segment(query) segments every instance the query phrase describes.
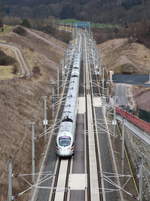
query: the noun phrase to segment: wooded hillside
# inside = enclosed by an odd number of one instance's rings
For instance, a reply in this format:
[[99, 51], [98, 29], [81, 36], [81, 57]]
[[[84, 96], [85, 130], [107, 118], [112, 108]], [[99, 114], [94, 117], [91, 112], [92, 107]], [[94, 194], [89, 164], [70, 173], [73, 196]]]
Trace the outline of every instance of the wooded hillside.
[[60, 18], [74, 18], [82, 20], [86, 20], [98, 22], [103, 23], [115, 23], [130, 22], [134, 22], [139, 20], [143, 18], [150, 18], [150, 11], [149, 13], [150, 5], [150, 0], [74, 0], [18, 0], [0, 0], [1, 8], [3, 5], [3, 14], [9, 16], [18, 16], [24, 18], [28, 17], [33, 18], [45, 18], [49, 16], [54, 16]]

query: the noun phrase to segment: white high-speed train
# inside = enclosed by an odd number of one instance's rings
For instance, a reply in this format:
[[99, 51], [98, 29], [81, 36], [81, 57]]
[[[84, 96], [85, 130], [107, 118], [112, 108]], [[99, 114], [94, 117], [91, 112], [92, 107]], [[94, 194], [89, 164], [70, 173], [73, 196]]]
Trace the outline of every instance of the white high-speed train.
[[68, 157], [73, 155], [74, 151], [74, 147], [75, 133], [76, 127], [77, 109], [77, 105], [79, 86], [80, 72], [81, 54], [80, 50], [80, 46], [79, 44], [79, 48], [76, 50], [74, 58], [72, 70], [66, 99], [63, 112], [62, 115], [62, 119], [60, 124], [58, 133], [56, 139], [56, 152], [59, 157]]

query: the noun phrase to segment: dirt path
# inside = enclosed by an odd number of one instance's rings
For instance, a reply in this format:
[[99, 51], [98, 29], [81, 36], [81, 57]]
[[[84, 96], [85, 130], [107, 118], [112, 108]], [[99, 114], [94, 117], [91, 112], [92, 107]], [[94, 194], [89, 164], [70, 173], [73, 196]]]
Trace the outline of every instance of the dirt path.
[[63, 48], [59, 46], [47, 39], [32, 31], [28, 29], [25, 29], [27, 32], [39, 39], [43, 41], [53, 47], [59, 51], [62, 50], [60, 51], [64, 52], [64, 49]]
[[5, 43], [0, 42], [0, 46], [2, 47], [6, 47], [11, 49], [14, 53], [19, 64], [20, 70], [19, 68], [20, 77], [30, 77], [31, 75], [31, 73], [27, 64], [26, 63], [26, 62], [20, 49], [17, 47], [16, 46]]

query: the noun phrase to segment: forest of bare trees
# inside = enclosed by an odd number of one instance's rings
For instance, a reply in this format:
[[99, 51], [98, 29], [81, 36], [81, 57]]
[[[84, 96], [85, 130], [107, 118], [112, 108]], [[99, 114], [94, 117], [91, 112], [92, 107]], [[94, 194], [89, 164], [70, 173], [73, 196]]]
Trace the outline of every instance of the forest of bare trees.
[[150, 0], [75, 0], [77, 1], [71, 0], [15, 0], [0, 0], [1, 5], [3, 5], [3, 12], [5, 16], [17, 17], [26, 18], [47, 18], [50, 16], [54, 16], [54, 17], [63, 19], [70, 18], [74, 18], [82, 20], [88, 20], [96, 22], [110, 23], [120, 23], [123, 21], [133, 22], [138, 21], [143, 17], [143, 12], [145, 12], [147, 17], [150, 18], [149, 10], [150, 8]]

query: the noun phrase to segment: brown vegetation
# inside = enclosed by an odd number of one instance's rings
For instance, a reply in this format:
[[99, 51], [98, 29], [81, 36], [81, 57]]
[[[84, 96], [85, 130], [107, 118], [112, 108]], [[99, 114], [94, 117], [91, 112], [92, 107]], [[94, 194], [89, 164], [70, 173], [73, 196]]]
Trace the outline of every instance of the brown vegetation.
[[150, 88], [146, 88], [141, 86], [139, 87], [133, 87], [133, 95], [138, 108], [139, 109], [141, 109], [145, 111], [149, 111], [150, 113], [150, 103], [149, 105], [150, 101]]
[[13, 72], [11, 73], [16, 74], [17, 74], [18, 70], [18, 69], [17, 65], [14, 65], [13, 68]]
[[16, 63], [16, 60], [14, 58], [7, 55], [1, 50], [0, 51], [0, 65], [5, 66], [12, 65]]
[[108, 40], [119, 38], [129, 38], [129, 42], [131, 43], [136, 42], [143, 44], [149, 48], [150, 48], [150, 21], [141, 21], [141, 22], [129, 24], [125, 24], [125, 26], [123, 27], [104, 29], [93, 29], [94, 33], [94, 36], [98, 44]]
[[34, 66], [32, 71], [33, 75], [33, 76], [37, 77], [37, 76], [41, 75], [40, 68], [38, 66]]
[[18, 34], [22, 36], [26, 36], [27, 34], [26, 30], [22, 27], [20, 26], [18, 26], [14, 28], [13, 31], [13, 32]]
[[92, 21], [102, 23], [116, 23], [133, 22], [137, 21], [143, 18], [150, 18], [149, 10], [150, 8], [150, 4], [149, 0], [75, 0], [77, 1], [71, 0], [29, 0], [12, 0], [6, 0], [8, 1], [3, 1], [3, 5], [5, 5], [4, 14], [8, 16], [12, 16], [24, 18], [45, 19], [50, 16], [54, 16], [61, 19], [74, 18], [86, 21]]
[[[23, 36], [17, 33], [12, 32], [4, 36], [0, 36], [0, 39], [14, 44], [22, 50], [24, 57], [28, 64], [30, 71], [33, 72], [33, 76], [29, 79], [24, 78], [8, 80], [4, 80], [0, 81], [0, 128], [0, 151], [1, 155], [0, 160], [0, 165], [1, 169], [0, 176], [1, 186], [0, 201], [6, 200], [7, 188], [7, 163], [10, 158], [14, 159], [13, 160], [13, 172], [15, 175], [19, 173], [31, 173], [31, 126], [28, 124], [32, 121], [36, 121], [36, 137], [43, 131], [42, 123], [43, 113], [41, 97], [47, 95], [48, 97], [48, 106], [50, 103], [51, 90], [48, 82], [55, 80], [56, 76], [57, 69], [60, 61], [63, 56], [66, 45], [52, 37], [44, 33], [32, 30], [34, 33], [38, 34], [50, 42], [47, 43], [33, 36], [26, 28], [27, 32], [26, 36]], [[13, 181], [13, 193], [18, 193], [25, 189], [24, 182], [20, 178], [16, 177]], [[38, 167], [39, 160], [42, 156], [41, 154], [43, 150], [44, 143], [43, 139], [36, 141], [36, 167]], [[25, 201], [29, 200], [28, 198], [28, 194], [23, 195], [25, 196], [20, 197], [20, 200]], [[31, 177], [28, 177], [29, 181], [31, 181]]]
[[146, 48], [144, 45], [137, 43], [129, 41], [129, 39], [125, 38], [127, 39], [115, 39], [107, 41], [103, 43], [98, 46], [100, 49], [102, 57], [103, 63], [104, 64], [105, 64], [108, 69], [108, 70], [112, 70], [116, 73], [123, 73], [127, 74], [136, 73], [141, 73], [141, 74], [145, 73], [149, 73], [150, 59], [150, 49]]

